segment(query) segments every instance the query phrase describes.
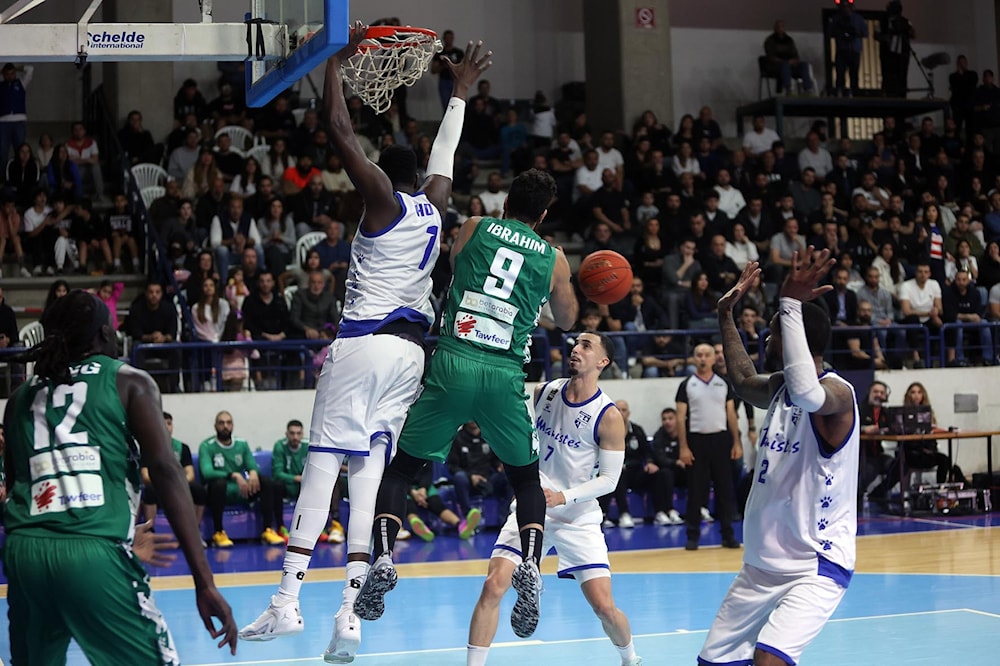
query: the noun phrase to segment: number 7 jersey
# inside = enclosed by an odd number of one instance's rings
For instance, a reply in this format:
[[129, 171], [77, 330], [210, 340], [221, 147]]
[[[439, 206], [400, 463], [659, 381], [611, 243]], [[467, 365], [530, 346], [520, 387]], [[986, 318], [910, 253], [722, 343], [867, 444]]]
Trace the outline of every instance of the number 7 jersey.
[[541, 308], [548, 301], [556, 255], [555, 249], [527, 225], [517, 220], [506, 220], [484, 217], [478, 223], [471, 236], [455, 258], [454, 272], [442, 327], [441, 346], [466, 345], [515, 361], [519, 365], [530, 360], [531, 335], [536, 327]]
[[131, 541], [139, 496], [139, 450], [127, 426], [126, 414], [117, 389], [117, 373], [123, 362], [101, 355], [94, 355], [70, 366], [71, 384], [56, 384], [33, 377], [16, 394], [13, 408], [14, 432], [8, 432], [6, 443], [14, 462], [8, 473], [13, 475], [14, 481], [6, 508], [5, 529], [9, 534], [86, 536]]

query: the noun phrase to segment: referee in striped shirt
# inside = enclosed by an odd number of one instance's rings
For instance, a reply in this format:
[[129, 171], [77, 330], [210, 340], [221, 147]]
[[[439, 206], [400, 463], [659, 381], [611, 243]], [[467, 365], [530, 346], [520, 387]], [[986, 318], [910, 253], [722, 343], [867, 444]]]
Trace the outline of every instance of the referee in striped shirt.
[[735, 395], [728, 381], [713, 371], [716, 353], [713, 346], [699, 343], [694, 350], [696, 373], [682, 381], [675, 398], [679, 430], [680, 460], [689, 467], [687, 472], [688, 494], [686, 517], [687, 540], [685, 549], [698, 550], [701, 516], [700, 507], [707, 505], [710, 481], [715, 485], [715, 511], [721, 528], [723, 548], [739, 548], [740, 544], [734, 534], [732, 522], [735, 511], [731, 460], [742, 458], [742, 449], [735, 406]]

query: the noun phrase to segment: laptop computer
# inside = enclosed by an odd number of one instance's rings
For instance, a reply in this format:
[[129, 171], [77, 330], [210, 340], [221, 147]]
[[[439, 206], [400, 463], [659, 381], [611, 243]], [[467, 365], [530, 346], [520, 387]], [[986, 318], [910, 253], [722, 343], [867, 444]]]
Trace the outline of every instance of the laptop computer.
[[890, 434], [897, 435], [924, 434], [930, 433], [932, 429], [932, 422], [931, 407], [926, 405], [909, 405], [888, 408]]

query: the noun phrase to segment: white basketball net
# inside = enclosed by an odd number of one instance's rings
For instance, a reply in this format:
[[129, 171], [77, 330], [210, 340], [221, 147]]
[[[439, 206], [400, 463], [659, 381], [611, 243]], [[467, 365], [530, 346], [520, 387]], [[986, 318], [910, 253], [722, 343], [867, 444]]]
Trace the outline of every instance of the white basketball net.
[[390, 107], [393, 91], [402, 85], [411, 86], [426, 72], [434, 55], [442, 49], [442, 44], [435, 36], [402, 28], [390, 36], [365, 39], [361, 44], [360, 51], [342, 64], [342, 73], [352, 89], [364, 102], [378, 113], [383, 113]]

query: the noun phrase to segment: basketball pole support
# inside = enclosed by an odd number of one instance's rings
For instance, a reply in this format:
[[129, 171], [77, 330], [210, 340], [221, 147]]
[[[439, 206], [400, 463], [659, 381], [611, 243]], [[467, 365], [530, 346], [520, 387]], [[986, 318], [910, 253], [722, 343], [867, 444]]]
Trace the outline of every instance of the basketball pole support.
[[[212, 2], [205, 0], [202, 5], [202, 23], [89, 23], [103, 0], [93, 0], [78, 23], [47, 24], [9, 23], [13, 20], [45, 2], [45, 0], [20, 0], [0, 14], [0, 38], [5, 60], [17, 62], [74, 62], [80, 65], [88, 62], [225, 61], [244, 61], [248, 59], [247, 28], [245, 23], [211, 23]], [[271, 47], [267, 49], [267, 59], [280, 59], [286, 55], [287, 31], [284, 26], [265, 23], [259, 26], [265, 44]]]

